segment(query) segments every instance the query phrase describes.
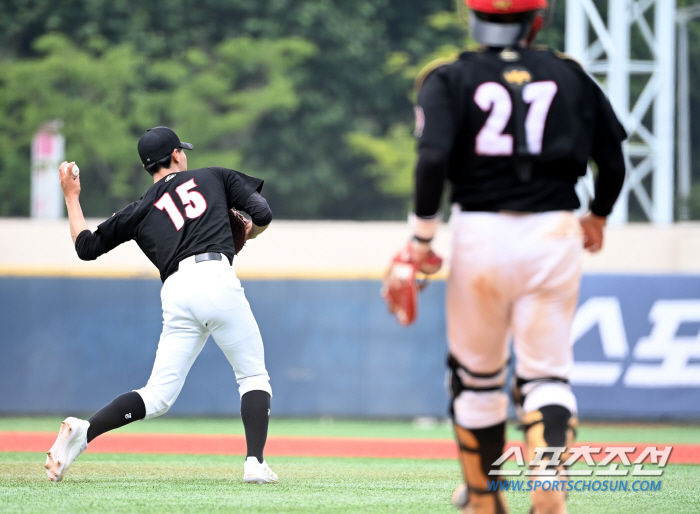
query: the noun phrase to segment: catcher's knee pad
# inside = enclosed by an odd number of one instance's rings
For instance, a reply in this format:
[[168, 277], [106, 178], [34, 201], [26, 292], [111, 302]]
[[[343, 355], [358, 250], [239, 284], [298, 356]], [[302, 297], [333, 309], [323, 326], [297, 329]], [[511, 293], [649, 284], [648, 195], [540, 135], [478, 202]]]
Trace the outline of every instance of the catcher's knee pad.
[[[507, 505], [504, 497], [493, 484], [499, 482], [499, 475], [489, 475], [490, 471], [499, 469], [500, 465], [492, 464], [499, 459], [503, 453], [505, 445], [505, 421], [492, 426], [476, 429], [467, 429], [455, 423], [454, 426], [456, 438], [459, 446], [460, 461], [466, 486], [457, 489], [453, 496], [453, 503], [459, 508], [469, 507], [468, 512], [491, 514], [503, 514], [508, 512]], [[493, 483], [489, 489], [489, 482]]]
[[486, 374], [472, 372], [450, 355], [448, 359], [448, 365], [447, 384], [451, 399], [451, 414], [456, 424], [461, 426], [479, 428], [495, 425], [506, 420], [508, 408], [508, 397], [502, 390], [506, 380], [507, 366], [503, 367], [495, 372]]
[[575, 414], [577, 411], [577, 402], [568, 382], [568, 380], [556, 377], [548, 377], [533, 379], [524, 379], [516, 376], [513, 383], [512, 394], [515, 406], [520, 416], [525, 412], [537, 411], [542, 407], [548, 405], [560, 405], [567, 408], [570, 412]]

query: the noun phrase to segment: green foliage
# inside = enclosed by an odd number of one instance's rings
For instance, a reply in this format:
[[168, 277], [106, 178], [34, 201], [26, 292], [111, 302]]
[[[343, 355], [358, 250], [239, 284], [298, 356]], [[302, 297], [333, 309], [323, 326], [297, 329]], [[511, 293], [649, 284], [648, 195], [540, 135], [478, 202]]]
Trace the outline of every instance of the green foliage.
[[[686, 212], [688, 219], [695, 220], [700, 219], [700, 183], [692, 185], [689, 198], [687, 199]], [[676, 198], [677, 205], [676, 206], [676, 216], [679, 217], [680, 209], [683, 208], [681, 198]]]
[[256, 132], [256, 146], [247, 154], [246, 169], [261, 170], [267, 180], [266, 189], [271, 206], [282, 206], [282, 216], [298, 218], [339, 218], [376, 219], [405, 217], [405, 200], [385, 193], [376, 174], [365, 166], [367, 157], [350, 145], [349, 133], [384, 134], [395, 123], [411, 124], [412, 108], [408, 95], [413, 79], [399, 73], [386, 73], [386, 55], [401, 50], [412, 60], [453, 35], [447, 32], [442, 35], [426, 23], [425, 16], [452, 5], [450, 1], [414, 2], [409, 9], [403, 1], [383, 0], [368, 4], [331, 1], [319, 2], [297, 2], [283, 18], [293, 30], [300, 30], [319, 46], [320, 52], [309, 60], [300, 79], [301, 108], [289, 116], [270, 115]]
[[[0, 103], [6, 116], [0, 122], [0, 215], [27, 215], [29, 200], [29, 153], [31, 136], [47, 119], [63, 118], [68, 157], [81, 163], [84, 207], [88, 216], [104, 216], [137, 197], [148, 184], [135, 151], [136, 140], [146, 127], [167, 124], [197, 147], [190, 157], [190, 166], [225, 165], [266, 179], [265, 193], [277, 218], [404, 219], [411, 188], [405, 189], [411, 159], [412, 85], [419, 70], [434, 58], [450, 55], [473, 44], [466, 38], [464, 14], [455, 13], [455, 0], [381, 0], [350, 2], [338, 0], [161, 0], [155, 3], [130, 0], [0, 0]], [[539, 34], [538, 41], [563, 50], [565, 3], [559, 1], [550, 27]], [[700, 71], [700, 23], [690, 23], [691, 83], [697, 82]], [[700, 88], [691, 89], [692, 119], [700, 119]], [[700, 157], [700, 132], [693, 127], [693, 157]], [[692, 0], [678, 0], [679, 8], [694, 4]]]
[[[2, 106], [23, 110], [29, 102], [18, 82], [5, 80], [10, 68], [25, 62], [31, 70], [46, 66], [50, 56], [60, 51], [35, 45], [46, 33], [60, 33], [73, 44], [72, 49], [61, 49], [60, 60], [70, 52], [97, 74], [92, 83], [83, 78], [71, 82], [76, 93], [70, 100], [72, 117], [67, 117], [63, 90], [53, 90], [32, 71], [33, 90], [46, 86], [33, 113], [13, 114], [8, 125], [21, 115], [23, 130], [8, 133], [0, 129], [0, 141], [12, 150], [0, 162], [0, 214], [24, 215], [28, 209], [28, 157], [30, 136], [51, 112], [64, 119], [68, 156], [81, 162], [84, 210], [89, 217], [108, 214], [133, 197], [135, 183], [140, 192], [147, 183], [134, 150], [136, 139], [149, 126], [167, 123], [196, 146], [189, 165], [219, 164], [240, 169], [266, 179], [265, 193], [277, 217], [314, 218], [393, 218], [405, 216], [404, 201], [383, 194], [376, 177], [363, 168], [367, 158], [348, 145], [348, 134], [359, 131], [380, 135], [397, 123], [411, 124], [411, 104], [407, 94], [413, 78], [383, 70], [387, 55], [400, 50], [412, 62], [455, 37], [453, 29], [436, 30], [427, 20], [430, 15], [453, 8], [452, 0], [425, 0], [408, 4], [403, 0], [380, 0], [350, 3], [337, 0], [271, 0], [263, 3], [238, 0], [165, 0], [156, 3], [131, 0], [70, 0], [62, 3], [45, 0], [0, 0], [0, 60]], [[111, 77], [107, 55], [123, 67]], [[109, 96], [119, 107], [109, 112], [102, 98]], [[92, 88], [83, 95], [79, 90], [87, 83]], [[86, 167], [85, 154], [92, 159]]]
[[225, 40], [208, 52], [189, 48], [181, 59], [149, 60], [129, 43], [107, 46], [103, 38], [95, 37], [85, 47], [78, 47], [63, 35], [52, 32], [38, 39], [35, 45], [38, 58], [3, 61], [0, 65], [0, 107], [6, 114], [0, 121], [0, 142], [5, 150], [0, 157], [0, 215], [27, 215], [29, 203], [29, 143], [35, 131], [48, 119], [62, 119], [67, 143], [67, 159], [80, 162], [84, 209], [92, 216], [106, 216], [138, 197], [148, 187], [150, 178], [142, 169], [135, 150], [137, 140], [146, 128], [158, 125], [170, 125], [183, 139], [196, 141], [196, 149], [189, 163], [194, 167], [225, 163], [232, 168], [240, 165], [242, 158], [241, 146], [260, 119], [268, 113], [296, 109], [299, 101], [288, 72], [315, 52], [313, 45], [298, 38], [254, 41], [249, 37]]
[[[371, 163], [367, 165], [367, 170], [370, 175], [378, 179], [378, 187], [385, 194], [402, 198], [409, 198], [413, 188], [413, 171], [416, 161], [415, 144], [409, 127], [405, 124], [394, 124], [388, 131], [385, 137], [375, 137], [363, 132], [353, 132], [348, 135], [348, 142], [355, 151], [372, 159]], [[407, 203], [406, 208], [410, 207]]]
[[[688, 24], [689, 57], [688, 62], [690, 93], [691, 144], [692, 181], [694, 185], [690, 202], [690, 211], [691, 219], [700, 220], [700, 96], [700, 88], [693, 86], [700, 83], [700, 18], [696, 18]], [[678, 8], [688, 7], [698, 4], [696, 0], [678, 0]]]
[[[413, 172], [417, 158], [415, 148], [415, 142], [409, 122], [398, 122], [389, 126], [385, 134], [376, 136], [362, 131], [351, 132], [346, 140], [355, 152], [370, 159], [364, 169], [367, 175], [376, 178], [378, 189], [387, 195], [401, 199], [405, 210], [410, 210], [413, 187]], [[423, 68], [438, 60], [456, 58], [462, 48], [470, 46], [473, 42], [464, 37], [464, 47], [453, 44], [447, 44], [436, 47], [413, 61], [408, 53], [403, 51], [389, 53], [384, 64], [384, 69], [388, 74], [402, 77], [412, 84]], [[440, 11], [428, 17], [427, 23], [438, 31], [449, 30], [464, 31], [464, 22], [456, 12]], [[414, 103], [416, 91], [409, 88], [406, 93], [408, 98]]]

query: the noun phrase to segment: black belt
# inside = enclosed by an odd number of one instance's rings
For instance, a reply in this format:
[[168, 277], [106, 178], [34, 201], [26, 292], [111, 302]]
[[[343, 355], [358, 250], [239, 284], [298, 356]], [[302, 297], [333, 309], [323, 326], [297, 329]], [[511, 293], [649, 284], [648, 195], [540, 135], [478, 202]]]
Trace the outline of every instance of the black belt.
[[222, 260], [222, 257], [220, 253], [201, 253], [203, 254], [199, 254], [195, 255], [195, 262], [197, 263], [205, 261], [215, 260], [220, 261]]

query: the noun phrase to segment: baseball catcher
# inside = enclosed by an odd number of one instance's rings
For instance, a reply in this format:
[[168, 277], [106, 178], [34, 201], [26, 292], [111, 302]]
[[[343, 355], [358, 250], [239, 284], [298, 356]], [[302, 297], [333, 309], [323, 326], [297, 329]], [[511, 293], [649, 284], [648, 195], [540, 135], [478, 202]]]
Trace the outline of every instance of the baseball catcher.
[[[452, 242], [446, 292], [448, 380], [452, 416], [464, 480], [452, 499], [464, 514], [504, 514], [509, 511], [505, 495], [491, 487], [505, 447], [509, 400], [506, 388], [510, 358], [514, 357], [514, 399], [524, 433], [528, 463], [540, 447], [570, 447], [577, 422], [577, 402], [568, 381], [574, 360], [570, 337], [579, 293], [583, 250], [600, 251], [605, 223], [622, 188], [626, 171], [621, 143], [627, 136], [603, 91], [572, 58], [545, 47], [530, 45], [542, 25], [542, 13], [548, 8], [547, 0], [463, 0], [468, 11], [471, 36], [482, 46], [477, 50], [463, 52], [448, 62], [439, 60], [425, 68], [417, 78], [416, 133], [418, 140], [418, 158], [415, 171], [413, 242], [395, 257], [384, 294], [404, 324], [415, 317], [415, 273], [430, 259], [430, 243], [439, 223], [438, 211], [446, 181], [450, 188]], [[547, 464], [547, 487], [531, 490], [532, 514], [566, 514], [565, 476], [560, 473], [560, 463], [552, 456]], [[575, 190], [577, 180], [585, 174], [591, 158], [598, 169], [590, 212], [578, 218], [573, 212], [581, 206]]]

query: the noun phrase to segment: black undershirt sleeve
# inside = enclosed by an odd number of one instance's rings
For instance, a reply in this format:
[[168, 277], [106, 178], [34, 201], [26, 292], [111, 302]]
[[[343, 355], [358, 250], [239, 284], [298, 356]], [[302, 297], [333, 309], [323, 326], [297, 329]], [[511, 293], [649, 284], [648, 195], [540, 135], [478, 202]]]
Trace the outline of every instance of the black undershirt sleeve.
[[432, 218], [438, 212], [444, 187], [449, 171], [449, 166], [455, 133], [456, 115], [446, 78], [442, 75], [438, 69], [426, 78], [418, 95], [418, 112], [422, 113], [424, 126], [420, 128], [417, 122], [418, 142], [418, 161], [416, 165], [414, 177], [414, 209], [417, 216], [424, 218]]
[[[622, 152], [619, 148], [617, 152], [611, 152], [607, 157], [605, 161], [595, 161], [598, 165], [598, 173], [595, 182], [595, 196], [590, 205], [590, 210], [594, 215], [605, 217], [610, 214], [622, 188], [625, 177], [625, 164]], [[617, 143], [618, 148], [621, 146]]]
[[594, 198], [590, 205], [590, 210], [593, 214], [604, 217], [610, 214], [623, 186], [625, 175], [625, 164], [622, 147], [622, 143], [627, 137], [626, 131], [619, 121], [609, 101], [597, 84], [592, 84], [597, 106], [597, 112], [595, 125], [593, 133], [593, 143], [591, 153], [591, 157], [598, 167], [598, 171], [595, 182]]
[[419, 152], [419, 156], [415, 171], [415, 183], [414, 206], [416, 215], [423, 218], [431, 218], [437, 213], [439, 209], [445, 181], [448, 173], [450, 156], [447, 150], [431, 146], [422, 146]]
[[81, 260], [94, 260], [99, 256], [107, 252], [106, 247], [103, 240], [102, 240], [100, 231], [98, 230], [94, 233], [86, 229], [79, 234], [76, 239], [75, 244], [76, 253]]
[[267, 202], [264, 197], [255, 191], [249, 197], [245, 204], [244, 211], [250, 215], [253, 223], [257, 226], [267, 226], [272, 220], [272, 212]]
[[455, 103], [451, 95], [447, 80], [439, 69], [427, 77], [418, 95], [417, 102], [418, 111], [422, 113], [423, 121], [423, 127], [419, 128], [417, 122], [417, 132], [419, 149], [422, 150], [424, 146], [439, 148], [449, 151], [452, 149], [456, 132], [457, 122], [457, 114], [455, 110]]

